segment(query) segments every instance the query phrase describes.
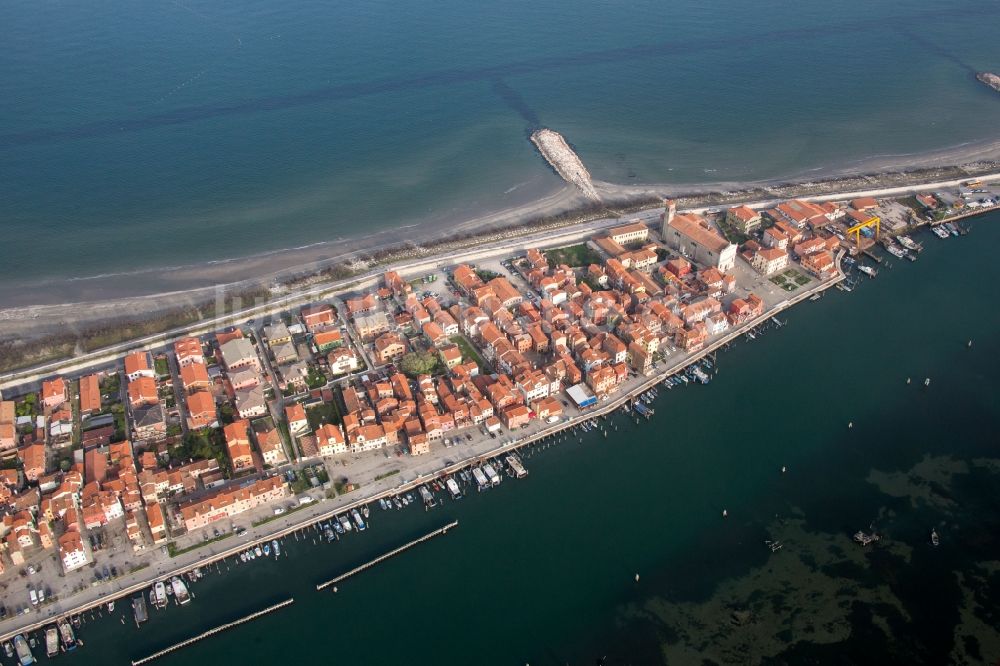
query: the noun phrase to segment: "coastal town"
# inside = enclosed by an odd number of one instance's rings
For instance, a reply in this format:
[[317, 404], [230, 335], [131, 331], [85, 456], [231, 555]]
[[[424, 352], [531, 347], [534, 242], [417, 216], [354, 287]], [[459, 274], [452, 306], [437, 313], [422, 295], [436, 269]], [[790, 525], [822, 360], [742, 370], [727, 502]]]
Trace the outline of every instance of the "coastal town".
[[[963, 234], [962, 219], [998, 207], [998, 184], [971, 179], [955, 190], [825, 201], [789, 200], [765, 206], [682, 211], [668, 198], [651, 219], [627, 219], [574, 245], [536, 247], [448, 264], [440, 271], [417, 275], [386, 271], [375, 289], [341, 293], [274, 316], [131, 351], [113, 364], [50, 376], [38, 384], [5, 387], [0, 404], [0, 632], [25, 664], [25, 627], [65, 634], [76, 609], [111, 602], [126, 580], [146, 590], [155, 605], [156, 587], [207, 546], [227, 547], [243, 538], [233, 553], [280, 547], [271, 537], [328, 506], [339, 516], [328, 530], [363, 529], [368, 503], [399, 503], [400, 487], [417, 489], [425, 505], [434, 502], [433, 488], [457, 495], [459, 471], [561, 430], [592, 422], [596, 415], [630, 403], [638, 414], [653, 415], [641, 397], [657, 385], [671, 387], [690, 368], [696, 381], [708, 382], [712, 366], [691, 365], [802, 300], [817, 298], [830, 286], [850, 290], [891, 259], [917, 260], [922, 244], [910, 236], [928, 225], [941, 240]], [[525, 468], [513, 455], [510, 473], [520, 477]]]

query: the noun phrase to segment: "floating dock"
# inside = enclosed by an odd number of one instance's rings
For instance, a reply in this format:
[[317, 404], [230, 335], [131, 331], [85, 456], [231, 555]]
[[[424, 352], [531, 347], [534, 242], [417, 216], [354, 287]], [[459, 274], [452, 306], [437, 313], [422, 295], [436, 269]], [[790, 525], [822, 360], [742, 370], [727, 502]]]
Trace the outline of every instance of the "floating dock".
[[589, 198], [595, 201], [600, 201], [600, 197], [593, 186], [590, 174], [576, 153], [569, 146], [562, 135], [550, 129], [545, 128], [531, 133], [530, 138], [545, 159], [566, 182], [576, 187]]
[[421, 537], [405, 544], [374, 559], [328, 581], [316, 585], [316, 590], [319, 591], [324, 589], [361, 572], [434, 537], [446, 534], [448, 530], [458, 526], [458, 521], [456, 520]]
[[131, 662], [133, 666], [138, 666], [152, 661], [172, 652], [229, 629], [254, 620], [260, 617], [290, 605], [294, 602], [294, 598], [289, 599], [256, 612], [234, 621], [218, 626], [203, 633], [175, 644], [146, 657]]

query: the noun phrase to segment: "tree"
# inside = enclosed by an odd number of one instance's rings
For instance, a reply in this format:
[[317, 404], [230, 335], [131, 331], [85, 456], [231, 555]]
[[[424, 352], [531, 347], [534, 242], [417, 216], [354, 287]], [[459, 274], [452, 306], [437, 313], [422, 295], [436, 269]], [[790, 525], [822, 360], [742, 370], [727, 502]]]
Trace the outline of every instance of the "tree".
[[438, 359], [437, 355], [431, 352], [412, 352], [403, 356], [400, 362], [399, 366], [402, 372], [411, 377], [415, 377], [421, 374], [431, 374], [438, 364]]

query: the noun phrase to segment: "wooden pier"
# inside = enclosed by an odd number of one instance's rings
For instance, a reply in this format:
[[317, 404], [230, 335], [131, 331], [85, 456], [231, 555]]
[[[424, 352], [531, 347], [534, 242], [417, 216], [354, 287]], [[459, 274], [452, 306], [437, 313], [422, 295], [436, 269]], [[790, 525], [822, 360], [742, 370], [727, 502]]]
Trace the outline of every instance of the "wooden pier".
[[223, 624], [198, 635], [175, 644], [146, 657], [131, 662], [133, 666], [138, 666], [152, 661], [172, 652], [229, 629], [254, 620], [260, 617], [290, 605], [294, 602], [294, 598], [289, 599], [256, 612], [234, 621]]
[[382, 562], [417, 545], [437, 536], [446, 534], [448, 530], [458, 526], [458, 521], [456, 520], [421, 537], [405, 544], [374, 559], [328, 581], [316, 585], [316, 590], [320, 591]]

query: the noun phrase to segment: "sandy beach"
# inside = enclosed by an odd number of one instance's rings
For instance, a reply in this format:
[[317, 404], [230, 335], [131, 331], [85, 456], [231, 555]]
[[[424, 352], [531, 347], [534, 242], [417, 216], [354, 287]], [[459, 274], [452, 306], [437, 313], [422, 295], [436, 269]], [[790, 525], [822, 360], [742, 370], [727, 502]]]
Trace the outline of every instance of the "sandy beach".
[[[422, 220], [390, 230], [349, 238], [339, 238], [296, 248], [284, 249], [242, 258], [223, 258], [207, 264], [174, 266], [47, 282], [0, 292], [0, 340], [39, 338], [57, 332], [76, 332], [126, 316], [133, 320], [214, 300], [220, 293], [266, 289], [285, 294], [280, 284], [307, 277], [331, 266], [350, 264], [375, 252], [404, 245], [417, 247], [441, 241], [489, 233], [562, 214], [570, 225], [574, 211], [580, 211], [579, 219], [596, 219], [593, 210], [585, 211], [583, 207], [592, 204], [575, 188], [564, 186], [542, 192], [524, 192], [533, 199], [500, 211], [488, 211], [471, 218]], [[612, 211], [623, 204], [665, 196], [678, 198], [681, 206], [688, 208], [785, 198], [886, 190], [926, 183], [947, 181], [1000, 171], [1000, 140], [917, 155], [876, 156], [824, 172], [817, 172], [756, 182], [726, 183], [622, 185], [595, 181], [596, 188]]]

